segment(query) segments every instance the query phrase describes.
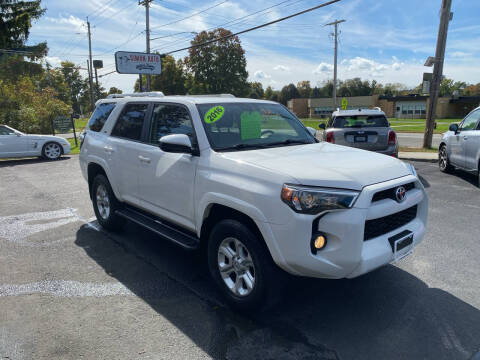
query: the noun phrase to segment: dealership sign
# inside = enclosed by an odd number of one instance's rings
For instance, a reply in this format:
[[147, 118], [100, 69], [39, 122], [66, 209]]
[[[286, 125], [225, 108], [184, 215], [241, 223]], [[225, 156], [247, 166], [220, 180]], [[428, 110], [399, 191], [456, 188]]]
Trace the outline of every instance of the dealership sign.
[[118, 73], [129, 74], [161, 74], [161, 59], [160, 55], [156, 54], [151, 54], [135, 52], [129, 52], [119, 51], [115, 53], [115, 58], [116, 70]]

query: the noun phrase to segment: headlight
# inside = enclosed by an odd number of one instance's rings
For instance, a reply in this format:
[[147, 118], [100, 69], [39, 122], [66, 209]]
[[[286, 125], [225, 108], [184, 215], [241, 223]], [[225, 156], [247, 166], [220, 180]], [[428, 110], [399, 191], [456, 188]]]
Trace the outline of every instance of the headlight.
[[416, 170], [413, 164], [407, 163], [405, 163], [407, 167], [415, 177], [418, 177], [417, 174]]
[[317, 214], [326, 211], [347, 209], [352, 207], [360, 192], [350, 190], [323, 188], [313, 188], [288, 185], [284, 185], [282, 189], [281, 199], [295, 211], [297, 212], [311, 214]]

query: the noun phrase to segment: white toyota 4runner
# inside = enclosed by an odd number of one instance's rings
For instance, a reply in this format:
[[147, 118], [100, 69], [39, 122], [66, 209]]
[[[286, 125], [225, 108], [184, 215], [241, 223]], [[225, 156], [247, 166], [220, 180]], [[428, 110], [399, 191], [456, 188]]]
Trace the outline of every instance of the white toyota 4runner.
[[99, 101], [83, 136], [80, 157], [81, 170], [88, 183], [95, 213], [99, 223], [106, 229], [118, 231], [127, 219], [147, 228], [186, 249], [206, 248], [209, 269], [214, 280], [230, 303], [241, 308], [263, 305], [277, 285], [279, 268], [293, 275], [323, 278], [354, 278], [409, 255], [423, 237], [427, 220], [428, 202], [424, 187], [417, 177], [414, 167], [395, 158], [367, 151], [317, 141], [312, 134], [316, 130], [306, 127], [283, 106], [275, 102], [237, 98], [228, 95], [208, 96], [163, 96], [160, 92], [118, 96]]

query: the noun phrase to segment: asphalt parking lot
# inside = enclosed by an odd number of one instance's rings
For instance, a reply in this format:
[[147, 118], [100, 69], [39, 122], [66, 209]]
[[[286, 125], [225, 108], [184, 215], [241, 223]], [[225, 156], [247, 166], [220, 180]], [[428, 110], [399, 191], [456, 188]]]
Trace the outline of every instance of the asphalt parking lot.
[[390, 265], [357, 279], [336, 281], [289, 278], [285, 295], [275, 308], [264, 314], [241, 315], [226, 308], [209, 279], [205, 264], [200, 255], [181, 250], [145, 230], [130, 223], [122, 234], [105, 233], [95, 222], [86, 184], [80, 174], [77, 157], [71, 156], [55, 162], [32, 160], [0, 161], [0, 359], [301, 359], [473, 359], [480, 350], [480, 190], [473, 185], [474, 177], [460, 173], [451, 175], [441, 174], [433, 163], [414, 163], [429, 192], [430, 204], [429, 220], [426, 237], [411, 255], [395, 266]]

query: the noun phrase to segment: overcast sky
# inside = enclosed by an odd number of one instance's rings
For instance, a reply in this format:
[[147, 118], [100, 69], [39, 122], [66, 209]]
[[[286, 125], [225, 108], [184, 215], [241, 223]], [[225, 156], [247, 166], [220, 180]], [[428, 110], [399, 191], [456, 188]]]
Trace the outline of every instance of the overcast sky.
[[[439, 19], [441, 0], [342, 0], [336, 4], [239, 36], [245, 50], [250, 81], [260, 81], [265, 87], [270, 85], [276, 90], [291, 82], [310, 80], [313, 86], [333, 77], [333, 48], [332, 27], [322, 26], [336, 19], [347, 19], [346, 23], [340, 24], [339, 49], [339, 79], [355, 78], [374, 79], [380, 82], [400, 82], [412, 87], [421, 82], [423, 72], [432, 69], [423, 67], [426, 57], [434, 55]], [[92, 26], [92, 44], [94, 59], [103, 59], [104, 65], [101, 74], [114, 70], [114, 51], [145, 51], [145, 8], [138, 5], [138, 0], [43, 0], [42, 5], [48, 12], [32, 26], [29, 44], [47, 40], [49, 51], [48, 61], [55, 66], [66, 59], [86, 68], [88, 49], [85, 20], [88, 15]], [[320, 0], [153, 0], [150, 17], [152, 38], [162, 37], [151, 42], [151, 49], [165, 52], [188, 46], [194, 33], [221, 25], [234, 32], [285, 16], [322, 3]], [[472, 83], [480, 83], [480, 0], [453, 0], [452, 10], [455, 14], [450, 24], [444, 73], [448, 77]], [[105, 89], [115, 85], [125, 91], [132, 91], [136, 76], [113, 73], [100, 79]], [[247, 15], [280, 3], [281, 4], [251, 16]], [[184, 58], [185, 52], [175, 53], [175, 58]], [[208, 10], [192, 17], [188, 17], [204, 9]]]

